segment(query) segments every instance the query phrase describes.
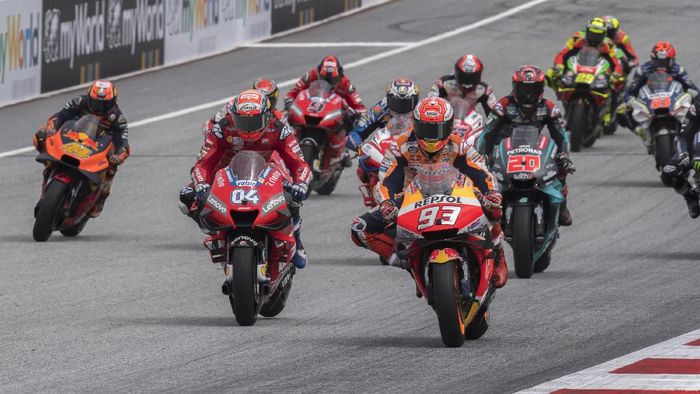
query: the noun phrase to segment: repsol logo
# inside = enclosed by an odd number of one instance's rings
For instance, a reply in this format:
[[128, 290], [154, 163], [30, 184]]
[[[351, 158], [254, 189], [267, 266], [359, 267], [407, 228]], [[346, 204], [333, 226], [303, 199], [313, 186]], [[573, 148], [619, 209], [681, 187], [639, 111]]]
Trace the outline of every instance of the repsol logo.
[[462, 202], [461, 198], [452, 196], [438, 195], [440, 196], [432, 196], [424, 199], [424, 200], [416, 202], [414, 205], [415, 208], [423, 207], [431, 204], [442, 203], [452, 203], [461, 204]]
[[31, 13], [28, 18], [23, 18], [23, 14], [7, 15], [4, 31], [0, 31], [0, 83], [5, 83], [5, 75], [7, 71], [21, 70], [39, 65], [40, 41], [39, 33], [40, 19], [40, 13]]

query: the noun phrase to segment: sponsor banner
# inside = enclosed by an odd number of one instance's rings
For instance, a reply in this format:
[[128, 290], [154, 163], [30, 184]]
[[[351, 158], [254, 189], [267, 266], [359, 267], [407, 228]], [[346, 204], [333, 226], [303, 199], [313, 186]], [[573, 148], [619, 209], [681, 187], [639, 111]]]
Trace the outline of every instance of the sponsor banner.
[[0, 2], [0, 105], [36, 95], [40, 92], [41, 46], [41, 34], [42, 29], [41, 16], [41, 0], [6, 0]]
[[166, 5], [165, 38], [165, 60], [166, 64], [197, 58], [231, 49], [242, 44], [270, 36], [270, 18], [271, 0], [165, 0]]
[[163, 52], [165, 32], [165, 0], [44, 0], [43, 10], [41, 91], [46, 92], [91, 81], [95, 79], [118, 75], [163, 64]]
[[[298, 27], [334, 16], [351, 10], [363, 6], [363, 0], [270, 0], [272, 3], [272, 11], [271, 15], [272, 29], [273, 34]], [[376, 4], [379, 0], [369, 1]]]

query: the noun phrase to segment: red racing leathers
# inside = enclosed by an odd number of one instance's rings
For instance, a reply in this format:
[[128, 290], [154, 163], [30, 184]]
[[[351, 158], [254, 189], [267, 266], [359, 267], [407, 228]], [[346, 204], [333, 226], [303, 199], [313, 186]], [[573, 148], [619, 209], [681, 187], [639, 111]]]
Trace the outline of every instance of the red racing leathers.
[[632, 46], [631, 41], [628, 34], [622, 30], [618, 30], [613, 38], [613, 42], [618, 50], [622, 51], [625, 56], [627, 62], [626, 66], [628, 70], [638, 65], [639, 61], [638, 57]]
[[[355, 87], [346, 76], [343, 76], [341, 80], [334, 88], [335, 93], [336, 93], [344, 99], [350, 108], [357, 112], [364, 112], [366, 109], [364, 104], [360, 96]], [[310, 84], [319, 79], [319, 75], [317, 69], [314, 68], [300, 78], [292, 89], [286, 94], [285, 103], [286, 108], [295, 100], [299, 93], [309, 88]]]
[[[295, 183], [309, 183], [311, 173], [309, 168], [302, 156], [301, 151], [292, 128], [275, 114], [270, 121], [263, 135], [259, 140], [252, 142], [244, 141], [240, 136], [235, 126], [232, 115], [228, 114], [218, 122], [219, 128], [210, 128], [207, 133], [197, 161], [192, 169], [191, 174], [194, 184], [205, 183], [210, 184], [219, 169], [225, 167], [233, 156], [238, 152], [244, 150], [252, 150], [258, 152], [268, 160], [273, 151], [277, 151], [287, 167], [290, 171]], [[229, 157], [228, 161], [221, 160]]]

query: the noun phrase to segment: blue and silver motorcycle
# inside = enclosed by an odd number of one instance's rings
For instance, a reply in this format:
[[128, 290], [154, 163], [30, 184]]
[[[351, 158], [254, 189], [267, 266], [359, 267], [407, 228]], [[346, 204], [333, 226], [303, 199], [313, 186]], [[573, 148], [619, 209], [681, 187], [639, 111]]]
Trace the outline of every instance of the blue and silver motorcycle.
[[520, 278], [530, 278], [534, 272], [542, 272], [549, 266], [551, 259], [551, 252], [558, 237], [558, 220], [560, 207], [564, 200], [561, 181], [557, 177], [559, 170], [555, 160], [557, 149], [556, 144], [547, 133], [541, 134], [538, 128], [531, 126], [520, 126], [513, 129], [509, 137], [502, 140], [494, 151], [492, 170], [499, 182], [502, 195], [504, 212], [503, 231], [514, 252], [514, 262], [516, 275]]

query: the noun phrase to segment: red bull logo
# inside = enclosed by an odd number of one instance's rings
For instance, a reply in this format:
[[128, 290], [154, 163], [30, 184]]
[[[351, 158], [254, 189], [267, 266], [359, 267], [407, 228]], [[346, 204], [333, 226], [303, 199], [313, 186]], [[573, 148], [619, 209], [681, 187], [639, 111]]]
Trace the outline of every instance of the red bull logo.
[[95, 141], [89, 136], [85, 133], [71, 130], [64, 134], [66, 137], [81, 144], [94, 150], [98, 150], [98, 145], [96, 141]]

